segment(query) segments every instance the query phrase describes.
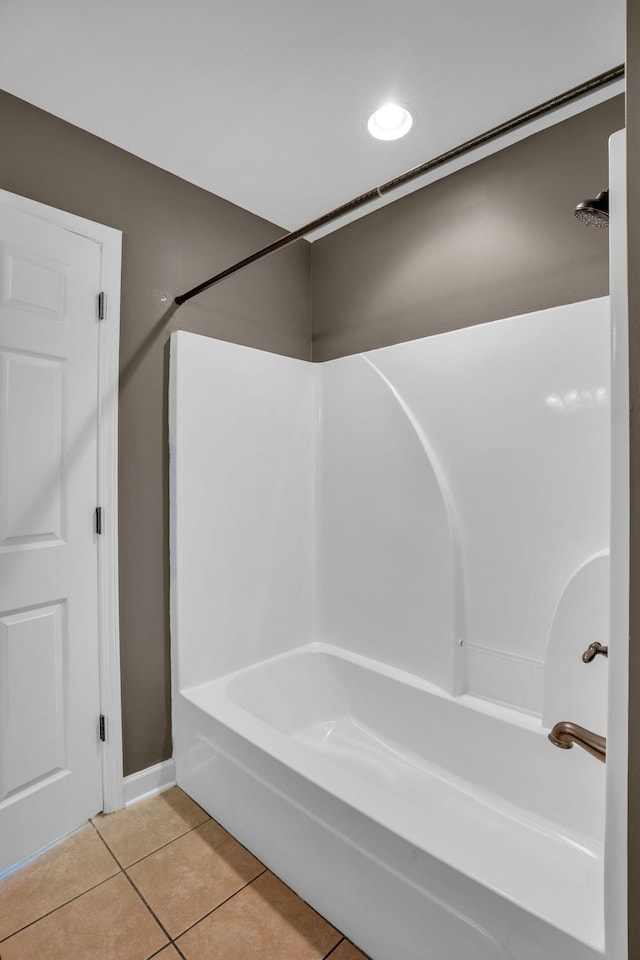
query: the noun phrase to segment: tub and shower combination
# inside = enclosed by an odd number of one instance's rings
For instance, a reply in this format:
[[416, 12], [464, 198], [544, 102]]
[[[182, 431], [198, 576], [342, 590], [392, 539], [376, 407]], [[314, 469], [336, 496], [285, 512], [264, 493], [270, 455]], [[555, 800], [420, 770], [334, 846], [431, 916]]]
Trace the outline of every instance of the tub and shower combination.
[[555, 750], [546, 737], [555, 722], [568, 719], [605, 735], [610, 662], [599, 655], [586, 665], [581, 658], [589, 643], [608, 642], [611, 587], [611, 301], [604, 297], [315, 365], [185, 333], [173, 334], [171, 349], [172, 651], [175, 758], [179, 784], [298, 893], [377, 960], [595, 960], [605, 955], [605, 886], [613, 875], [607, 847], [614, 805], [605, 766], [581, 749]]

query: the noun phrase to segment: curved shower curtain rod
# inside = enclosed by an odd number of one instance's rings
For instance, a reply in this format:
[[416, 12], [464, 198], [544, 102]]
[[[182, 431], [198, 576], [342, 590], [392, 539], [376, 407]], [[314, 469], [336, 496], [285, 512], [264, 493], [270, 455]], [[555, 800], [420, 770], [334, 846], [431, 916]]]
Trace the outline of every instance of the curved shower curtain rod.
[[284, 236], [175, 298], [175, 304], [181, 305], [241, 269], [293, 243], [320, 228], [408, 183], [433, 170], [460, 157], [465, 154], [590, 93], [624, 77], [625, 65], [621, 64], [526, 111], [430, 160], [423, 163], [340, 206]]

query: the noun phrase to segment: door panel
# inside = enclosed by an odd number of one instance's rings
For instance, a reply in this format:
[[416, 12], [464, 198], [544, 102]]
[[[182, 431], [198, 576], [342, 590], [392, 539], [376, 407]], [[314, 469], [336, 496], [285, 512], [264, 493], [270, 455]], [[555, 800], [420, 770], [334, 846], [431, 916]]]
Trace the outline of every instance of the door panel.
[[0, 354], [0, 461], [4, 466], [3, 496], [0, 505], [0, 548], [63, 539], [62, 524], [62, 491], [63, 445], [62, 412], [63, 365], [62, 361], [17, 354]]
[[97, 592], [97, 551], [93, 520], [97, 499], [98, 326], [96, 304], [100, 275], [100, 246], [95, 242], [6, 205], [0, 207], [0, 872], [56, 839], [102, 808], [102, 784], [98, 732], [99, 702]]
[[67, 284], [67, 265], [63, 262], [36, 255], [33, 251], [16, 249], [9, 244], [3, 244], [2, 253], [3, 288], [5, 292], [2, 304], [32, 315], [37, 315], [61, 322], [65, 322], [65, 308]]
[[[0, 618], [0, 703], [2, 707], [2, 726], [0, 736], [0, 800], [65, 771], [66, 741], [63, 722], [65, 693], [63, 672], [65, 637], [63, 630], [63, 603], [26, 610]], [[31, 695], [37, 689], [41, 695], [37, 700]]]

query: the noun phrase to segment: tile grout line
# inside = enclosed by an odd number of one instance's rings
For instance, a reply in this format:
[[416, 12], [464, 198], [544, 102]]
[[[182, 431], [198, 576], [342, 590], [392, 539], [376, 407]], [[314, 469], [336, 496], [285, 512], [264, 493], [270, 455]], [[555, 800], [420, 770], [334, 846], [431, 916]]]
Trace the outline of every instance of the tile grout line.
[[341, 934], [341, 939], [334, 946], [325, 956], [322, 960], [328, 960], [335, 952], [341, 944], [345, 942], [346, 938]]
[[[345, 936], [342, 941], [345, 942], [355, 949], [363, 958], [363, 960], [371, 960], [371, 957], [367, 954], [365, 954], [363, 950], [355, 943]], [[339, 943], [334, 950], [340, 945]], [[325, 957], [324, 960], [328, 960]]]
[[[216, 910], [222, 903], [217, 905], [214, 909], [183, 931], [174, 939], [159, 918], [127, 872], [124, 869], [122, 872], [150, 914], [156, 921], [167, 938], [169, 942], [162, 947], [161, 950], [172, 944], [179, 954], [182, 960], [186, 960], [185, 956], [180, 947], [176, 942], [177, 937], [180, 937]], [[242, 890], [248, 886], [258, 877], [256, 877], [222, 902], [226, 902]], [[261, 874], [267, 872], [265, 867]]]
[[[97, 830], [96, 831], [101, 840], [120, 868], [114, 874], [95, 884], [73, 897], [20, 928], [1, 940], [0, 944], [5, 942], [47, 917], [52, 915], [62, 908], [110, 881], [121, 874], [125, 876], [148, 911], [158, 923], [169, 942], [164, 944], [147, 959], [148, 960], [156, 956], [169, 945], [173, 945], [184, 960], [184, 955], [159, 920], [124, 869], [117, 860], [108, 846]], [[0, 960], [2, 960], [2, 956], [0, 952]]]
[[[220, 908], [249, 887], [258, 879], [266, 873], [271, 872], [273, 876], [297, 897], [307, 906], [312, 910], [326, 923], [332, 926], [327, 919], [320, 914], [308, 903], [300, 898], [298, 894], [267, 867], [265, 869], [224, 900], [219, 903], [214, 908], [192, 924], [183, 930], [175, 939], [171, 941], [183, 958], [184, 956], [178, 945], [177, 940], [190, 931], [204, 920], [211, 916]], [[333, 928], [338, 932], [340, 939], [321, 960], [328, 960], [331, 956], [343, 942], [350, 942], [337, 928]]]
[[[181, 960], [187, 960], [186, 956], [172, 939], [168, 944], [166, 944], [148, 958], [145, 960], [153, 960], [169, 947], [173, 947], [176, 952]], [[1, 956], [0, 960], [2, 960]]]
[[240, 893], [245, 890], [259, 878], [268, 872], [268, 868], [265, 867], [262, 871], [224, 900], [222, 901], [196, 921], [183, 930], [175, 939], [182, 937], [205, 919], [209, 917], [214, 913], [222, 906], [227, 903]]
[[[156, 921], [167, 938], [169, 943], [173, 942], [172, 938], [151, 907], [128, 874], [124, 870], [123, 873], [129, 883], [148, 911]], [[163, 946], [166, 947], [168, 943]]]
[[[121, 871], [149, 913], [155, 920], [166, 937], [169, 943], [173, 943], [173, 940], [161, 922], [127, 873], [123, 867]], [[93, 823], [92, 824], [98, 835], [106, 848], [113, 855], [119, 865], [119, 862], [108, 846], [105, 840], [97, 829]], [[168, 944], [164, 944], [160, 949], [165, 949]]]
[[[209, 819], [189, 830], [136, 861], [124, 867], [113, 852], [93, 821], [89, 820], [105, 847], [113, 857], [123, 873], [149, 912], [159, 925], [164, 933], [183, 959], [186, 959], [176, 940], [209, 916], [260, 877], [269, 871], [265, 865], [262, 871], [228, 897], [173, 938], [171, 936], [127, 872], [127, 870], [152, 856], [160, 850], [163, 849], [209, 822], [215, 822], [230, 837], [259, 862], [255, 855], [243, 845], [219, 823], [203, 811]], [[166, 943], [161, 949], [166, 949]]]
[[[105, 845], [116, 861], [121, 867], [125, 871], [147, 859], [154, 854], [198, 829], [209, 822], [213, 822], [228, 835], [227, 836], [249, 853], [255, 859], [262, 863], [257, 856], [222, 824], [208, 813], [203, 807], [181, 788], [177, 787], [191, 802], [201, 810], [207, 819], [196, 825], [190, 828], [183, 833], [164, 843], [149, 853], [127, 865], [122, 864], [110, 847], [107, 841], [100, 832], [94, 820], [90, 819], [89, 821], [96, 831]], [[265, 866], [265, 870], [270, 869]]]
[[[148, 911], [156, 921], [169, 941], [161, 947], [146, 960], [152, 960], [170, 945], [173, 945], [182, 960], [187, 960], [177, 940], [214, 913], [222, 906], [227, 903], [240, 893], [245, 890], [259, 878], [269, 871], [266, 866], [262, 871], [211, 910], [181, 932], [173, 939], [138, 889], [133, 881], [128, 875], [123, 867], [111, 876], [88, 888], [88, 889], [64, 902], [53, 909], [43, 914], [35, 920], [18, 929], [5, 938], [0, 941], [0, 945], [26, 929], [58, 911], [63, 907], [71, 903], [108, 882], [121, 874], [125, 876]], [[347, 940], [341, 933], [341, 938], [322, 960], [328, 960], [341, 944]], [[107, 849], [112, 855], [118, 866], [120, 865], [104, 839], [99, 833], [96, 827], [96, 832]], [[282, 883], [283, 881], [278, 878], [276, 874], [272, 875]], [[2, 960], [2, 955], [0, 951], [0, 960]]]
[[121, 871], [124, 871], [124, 868], [120, 861], [115, 854], [108, 845], [91, 819], [89, 822], [95, 831], [98, 837], [106, 849], [113, 858], [119, 867]]
[[[126, 871], [203, 826], [212, 821], [218, 825], [231, 839], [257, 860], [254, 854], [221, 824], [207, 813], [200, 805], [192, 801], [203, 813], [207, 819], [161, 845], [154, 850], [125, 867], [98, 828], [93, 819], [88, 820], [118, 869], [115, 873], [65, 901], [2, 939], [0, 945], [13, 937], [88, 893], [103, 885], [121, 874], [123, 874], [144, 906], [159, 926], [168, 941], [146, 960], [156, 957], [171, 944], [182, 959], [187, 960], [177, 940], [212, 915], [222, 906], [230, 901], [270, 870], [265, 865], [258, 874], [173, 938]], [[340, 939], [322, 960], [328, 960], [347, 938], [338, 930]], [[277, 875], [272, 874], [279, 882], [284, 883]], [[284, 884], [291, 892], [298, 896], [288, 885]], [[312, 909], [311, 905], [305, 904]]]
[[179, 957], [183, 960], [187, 960], [186, 956], [183, 952], [181, 948], [176, 942], [172, 940], [171, 943], [176, 951], [179, 955]]
[[12, 937], [22, 932], [31, 926], [48, 917], [69, 904], [79, 899], [86, 894], [94, 890], [112, 880], [124, 871], [120, 869], [110, 876], [95, 884], [78, 894], [65, 901], [54, 908], [44, 913], [35, 920], [31, 921], [12, 933], [0, 940], [0, 944], [6, 943]]
[[[273, 876], [295, 896], [327, 924], [335, 930], [339, 935], [341, 939], [338, 942], [322, 960], [327, 960], [327, 958], [340, 944], [343, 940], [347, 940], [346, 936], [336, 927], [322, 914], [311, 904], [302, 897], [274, 871], [267, 867], [266, 870], [270, 872]], [[369, 960], [371, 959], [365, 956], [365, 960]]]
[[210, 819], [214, 822], [233, 840], [247, 852], [249, 853], [251, 857], [264, 866], [266, 870], [270, 869], [259, 859], [255, 853], [244, 844], [222, 824], [217, 820], [212, 817]]
[[213, 819], [204, 808], [180, 787], [176, 783], [176, 787], [181, 791], [181, 793], [193, 802], [205, 815], [211, 819]]
[[126, 870], [148, 858], [160, 850], [168, 846], [202, 826], [214, 819], [208, 816], [208, 820], [200, 823], [195, 826], [190, 828], [183, 833], [162, 844], [149, 853], [127, 865], [122, 864], [110, 847], [106, 839], [103, 837], [95, 823], [91, 820], [89, 821], [96, 831], [105, 845], [116, 861], [121, 867], [121, 869]]
[[[222, 906], [227, 903], [266, 873], [271, 871], [273, 876], [287, 887], [295, 896], [300, 897], [297, 893], [266, 866], [262, 871], [220, 903], [182, 931], [174, 938], [172, 938], [126, 871], [203, 826], [209, 822], [214, 822], [233, 840], [253, 857], [260, 862], [253, 852], [243, 844], [221, 824], [207, 813], [197, 802], [190, 798], [195, 805], [201, 809], [208, 819], [193, 827], [125, 867], [121, 863], [113, 852], [93, 821], [89, 821], [105, 846], [125, 875], [142, 901], [180, 955], [185, 960], [184, 954], [176, 941], [191, 930], [205, 919], [211, 916]], [[340, 939], [322, 960], [328, 960], [341, 944], [348, 939], [340, 931], [336, 931], [340, 934]], [[309, 908], [317, 912], [310, 904], [302, 900]], [[323, 915], [318, 914], [325, 922], [329, 923]], [[161, 950], [166, 948], [166, 944]]]
[[[313, 907], [306, 901], [299, 896], [296, 891], [283, 881], [279, 876], [269, 869], [266, 865], [261, 872], [224, 900], [219, 903], [211, 910], [181, 932], [175, 939], [171, 941], [176, 948], [179, 949], [176, 941], [181, 937], [191, 930], [205, 919], [209, 917], [217, 911], [222, 906], [227, 903], [244, 890], [246, 889], [258, 879], [266, 873], [269, 872], [292, 893], [323, 920], [332, 927], [333, 925]], [[209, 817], [210, 820], [214, 822], [219, 826], [240, 846], [244, 849], [255, 859], [261, 862], [251, 850], [243, 844], [221, 824], [214, 817]], [[322, 960], [327, 960], [342, 942], [346, 941], [348, 939], [335, 927], [340, 937], [339, 941], [331, 949]], [[199, 829], [196, 827], [191, 830]], [[137, 864], [142, 861], [136, 861]], [[183, 956], [182, 952], [180, 951], [181, 956]], [[169, 843], [164, 846], [171, 845]], [[132, 867], [135, 864], [131, 864]], [[146, 855], [151, 856], [152, 854]]]
[[[127, 871], [155, 854], [202, 827], [209, 822], [213, 822], [225, 832], [228, 837], [250, 854], [257, 862], [262, 863], [250, 849], [243, 844], [218, 821], [207, 813], [193, 798], [189, 798], [205, 815], [207, 819], [160, 846], [151, 852], [127, 865], [123, 865], [109, 846], [107, 840], [103, 837], [94, 821], [89, 821], [105, 846], [121, 868], [149, 910], [169, 937], [168, 933], [142, 895]], [[179, 933], [176, 938], [180, 937], [206, 918], [269, 870], [263, 863], [263, 870], [228, 897], [222, 901], [192, 924]], [[177, 947], [176, 940], [170, 937], [170, 941]]]
[[[161, 947], [156, 951], [144, 960], [153, 960], [161, 954], [167, 947], [172, 945], [172, 941], [170, 944], [166, 944]], [[182, 954], [179, 955], [182, 957]], [[0, 960], [2, 960], [1, 956]], [[185, 960], [185, 958], [182, 959]]]

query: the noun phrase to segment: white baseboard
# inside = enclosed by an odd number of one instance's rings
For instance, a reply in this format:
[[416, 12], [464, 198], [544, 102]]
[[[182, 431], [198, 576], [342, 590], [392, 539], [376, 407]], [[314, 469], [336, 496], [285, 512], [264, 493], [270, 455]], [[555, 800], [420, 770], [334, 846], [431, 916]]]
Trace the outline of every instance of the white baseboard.
[[169, 759], [128, 776], [124, 778], [124, 799], [126, 808], [139, 801], [156, 795], [167, 790], [176, 784], [175, 763], [173, 759]]

